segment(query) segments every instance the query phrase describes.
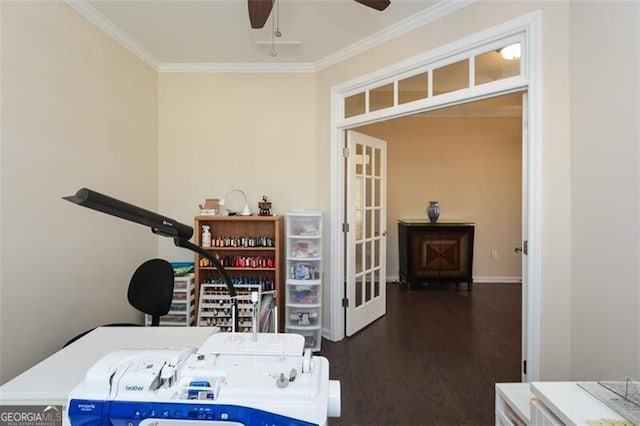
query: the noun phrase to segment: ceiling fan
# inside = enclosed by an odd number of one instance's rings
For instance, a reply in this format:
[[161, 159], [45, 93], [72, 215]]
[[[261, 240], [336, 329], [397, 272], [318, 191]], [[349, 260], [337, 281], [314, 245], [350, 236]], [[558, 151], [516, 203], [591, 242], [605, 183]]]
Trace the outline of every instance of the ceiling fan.
[[[263, 28], [271, 12], [275, 0], [248, 0], [248, 9], [251, 26], [254, 29]], [[377, 10], [381, 11], [387, 8], [390, 4], [390, 0], [354, 0], [359, 3]]]

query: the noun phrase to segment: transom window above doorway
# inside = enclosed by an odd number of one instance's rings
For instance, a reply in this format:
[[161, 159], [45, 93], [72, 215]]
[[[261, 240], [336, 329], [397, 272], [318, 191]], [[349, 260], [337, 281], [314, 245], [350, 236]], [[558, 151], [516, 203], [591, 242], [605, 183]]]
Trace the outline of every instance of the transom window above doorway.
[[403, 76], [348, 96], [344, 97], [344, 119], [387, 108], [436, 97], [449, 93], [482, 85], [522, 75], [523, 69], [519, 55], [520, 49], [520, 42], [504, 44], [495, 49], [474, 54], [464, 59], [446, 63], [428, 64], [416, 70], [408, 76]]

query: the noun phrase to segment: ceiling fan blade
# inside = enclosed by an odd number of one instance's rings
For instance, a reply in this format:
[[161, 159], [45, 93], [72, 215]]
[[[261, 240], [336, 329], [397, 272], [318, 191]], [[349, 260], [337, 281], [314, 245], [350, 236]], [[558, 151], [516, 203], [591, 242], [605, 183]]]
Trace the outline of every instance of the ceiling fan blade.
[[387, 8], [390, 4], [390, 0], [354, 0], [366, 6], [370, 7], [379, 11], [382, 11]]
[[273, 0], [248, 0], [248, 10], [251, 27], [255, 29], [263, 28], [271, 12], [273, 5]]

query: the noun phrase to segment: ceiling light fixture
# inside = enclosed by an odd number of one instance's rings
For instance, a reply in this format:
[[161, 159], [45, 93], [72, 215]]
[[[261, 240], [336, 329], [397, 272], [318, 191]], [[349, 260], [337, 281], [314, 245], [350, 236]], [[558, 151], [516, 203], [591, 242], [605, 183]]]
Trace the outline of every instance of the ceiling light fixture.
[[500, 54], [505, 60], [515, 60], [520, 58], [521, 54], [521, 47], [520, 43], [514, 43], [516, 44], [509, 45], [498, 50]]

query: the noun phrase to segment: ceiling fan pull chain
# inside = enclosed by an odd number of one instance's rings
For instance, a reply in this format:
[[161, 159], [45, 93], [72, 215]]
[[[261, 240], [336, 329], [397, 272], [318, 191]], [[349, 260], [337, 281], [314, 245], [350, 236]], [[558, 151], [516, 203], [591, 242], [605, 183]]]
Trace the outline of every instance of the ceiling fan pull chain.
[[[272, 19], [272, 23], [271, 42], [271, 55], [272, 57], [276, 57], [277, 55], [277, 53], [275, 49], [275, 19]], [[274, 0], [274, 3], [277, 3], [277, 0]], [[279, 5], [276, 6], [279, 7]]]
[[274, 0], [274, 1], [276, 5], [276, 29], [274, 35], [279, 38], [282, 36], [279, 25], [279, 19], [280, 11], [279, 2], [278, 0]]

